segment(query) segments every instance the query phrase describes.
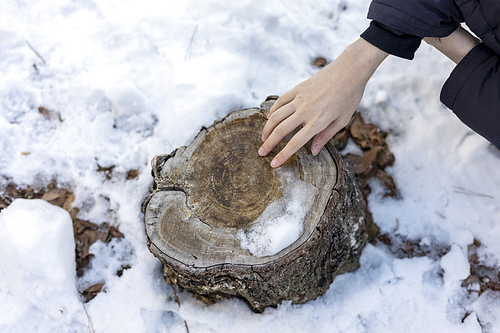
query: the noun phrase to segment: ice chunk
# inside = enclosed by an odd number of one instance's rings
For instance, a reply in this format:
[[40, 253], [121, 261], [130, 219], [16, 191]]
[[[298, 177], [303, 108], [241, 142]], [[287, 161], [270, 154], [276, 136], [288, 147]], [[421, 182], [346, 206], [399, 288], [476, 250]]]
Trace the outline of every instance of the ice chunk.
[[273, 255], [295, 242], [301, 235], [303, 231], [303, 223], [314, 201], [314, 197], [318, 193], [318, 189], [313, 185], [301, 180], [297, 172], [289, 171], [274, 171], [282, 186], [283, 197], [273, 201], [249, 228], [248, 230], [239, 230], [236, 236], [240, 239], [242, 248], [247, 249], [255, 256], [264, 256]]

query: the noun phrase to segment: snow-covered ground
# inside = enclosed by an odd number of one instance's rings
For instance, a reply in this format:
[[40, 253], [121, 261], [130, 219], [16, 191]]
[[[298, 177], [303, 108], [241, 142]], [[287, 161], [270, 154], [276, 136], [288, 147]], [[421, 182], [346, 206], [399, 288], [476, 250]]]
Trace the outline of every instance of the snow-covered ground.
[[[70, 214], [41, 200], [17, 200], [0, 214], [0, 332], [187, 332], [227, 332], [500, 332], [500, 292], [470, 293], [460, 285], [469, 275], [468, 247], [476, 239], [482, 244], [477, 250], [478, 262], [498, 270], [500, 263], [500, 152], [460, 123], [438, 100], [440, 88], [454, 64], [424, 44], [411, 62], [390, 57], [375, 74], [360, 105], [365, 119], [389, 132], [388, 143], [396, 158], [395, 166], [387, 170], [396, 180], [400, 195], [397, 199], [383, 198], [383, 188], [374, 180], [368, 205], [382, 233], [396, 239], [406, 239], [431, 249], [446, 248], [445, 256], [400, 257], [381, 242], [365, 246], [359, 270], [337, 277], [325, 295], [304, 305], [285, 304], [255, 315], [242, 300], [231, 299], [206, 307], [186, 292], [179, 293], [180, 306], [175, 302], [171, 288], [163, 283], [160, 263], [147, 250], [140, 204], [148, 194], [151, 181], [149, 161], [154, 156], [188, 144], [200, 129], [236, 109], [257, 106], [270, 94], [282, 94], [318, 70], [310, 62], [320, 55], [331, 61], [368, 26], [366, 13], [370, 0], [251, 0], [226, 1], [212, 0], [161, 1], [157, 0], [5, 0], [0, 5], [0, 191], [9, 183], [42, 187], [54, 180], [74, 192], [81, 219], [118, 226], [125, 237], [106, 244], [98, 241], [90, 248], [95, 257], [90, 270], [81, 278], [76, 278]], [[83, 306], [77, 289], [104, 281], [104, 291]], [[40, 115], [38, 106], [61, 113], [61, 120]], [[139, 177], [126, 181], [128, 170], [140, 169]], [[114, 167], [110, 180], [97, 166]], [[118, 277], [115, 271], [128, 264], [131, 268]]]

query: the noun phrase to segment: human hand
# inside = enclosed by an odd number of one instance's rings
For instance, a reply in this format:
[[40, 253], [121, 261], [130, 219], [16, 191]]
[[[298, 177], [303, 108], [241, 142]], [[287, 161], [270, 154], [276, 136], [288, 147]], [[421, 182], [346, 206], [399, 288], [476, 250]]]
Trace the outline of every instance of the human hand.
[[283, 95], [275, 102], [268, 115], [268, 120], [263, 130], [262, 138], [264, 143], [259, 150], [259, 155], [265, 156], [287, 135], [301, 125], [303, 126], [276, 156], [271, 163], [271, 167], [278, 167], [282, 164], [315, 135], [311, 148], [312, 155], [317, 155], [325, 144], [341, 129], [347, 125], [356, 108], [361, 100], [366, 84], [376, 69], [388, 54], [360, 38], [355, 42], [347, 47], [341, 55], [330, 64], [307, 80], [301, 83]]

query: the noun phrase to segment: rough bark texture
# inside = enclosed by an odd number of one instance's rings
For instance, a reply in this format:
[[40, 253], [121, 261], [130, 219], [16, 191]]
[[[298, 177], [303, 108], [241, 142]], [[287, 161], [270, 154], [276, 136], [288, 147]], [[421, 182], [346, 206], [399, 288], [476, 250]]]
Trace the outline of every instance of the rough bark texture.
[[[248, 228], [270, 203], [282, 195], [279, 181], [276, 176], [280, 171], [270, 169], [269, 162], [285, 142], [266, 158], [259, 157], [256, 152], [261, 143], [260, 136], [272, 101], [267, 101], [259, 108], [236, 111], [201, 132], [188, 147], [182, 147], [170, 154], [157, 156], [152, 160], [153, 192], [143, 205], [149, 250], [163, 263], [165, 281], [209, 298], [231, 295], [245, 298], [254, 311], [261, 312], [268, 306], [275, 306], [285, 300], [295, 303], [304, 303], [325, 293], [336, 275], [357, 269], [361, 251], [368, 238], [368, 228], [373, 224], [358, 186], [333, 146], [329, 143], [316, 158], [306, 148], [302, 148], [282, 170], [292, 170], [300, 179], [313, 185], [318, 189], [311, 211], [304, 220], [304, 232], [293, 244], [273, 255], [257, 257], [242, 249], [235, 234], [237, 230]], [[237, 133], [238, 141], [229, 133]], [[237, 145], [237, 150], [228, 148]]]

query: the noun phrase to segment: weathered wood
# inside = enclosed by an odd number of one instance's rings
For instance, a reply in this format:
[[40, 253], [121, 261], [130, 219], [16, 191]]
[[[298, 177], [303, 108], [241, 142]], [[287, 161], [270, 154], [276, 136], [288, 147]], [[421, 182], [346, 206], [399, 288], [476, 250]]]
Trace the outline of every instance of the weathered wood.
[[[145, 221], [149, 250], [164, 264], [164, 276], [167, 283], [176, 284], [201, 295], [231, 295], [245, 298], [256, 312], [268, 306], [274, 306], [285, 300], [302, 303], [322, 295], [329, 287], [336, 275], [358, 268], [361, 251], [367, 239], [367, 226], [372, 222], [359, 189], [333, 146], [329, 144], [316, 156], [312, 156], [307, 148], [303, 147], [282, 167], [273, 170], [268, 164], [288, 140], [284, 140], [266, 157], [260, 157], [257, 153], [267, 112], [273, 101], [267, 101], [260, 107], [236, 111], [208, 128], [204, 128], [188, 146], [179, 148], [170, 154], [157, 156], [152, 160], [153, 190], [151, 196], [144, 202]], [[285, 194], [295, 190], [295, 183], [301, 183], [315, 189], [308, 204], [312, 205], [303, 221], [303, 231], [297, 241], [273, 255], [255, 256], [241, 247], [237, 232], [249, 228], [271, 203], [276, 202]], [[293, 175], [295, 181], [283, 181], [284, 174]]]

